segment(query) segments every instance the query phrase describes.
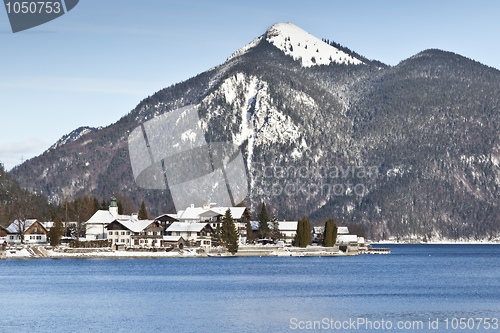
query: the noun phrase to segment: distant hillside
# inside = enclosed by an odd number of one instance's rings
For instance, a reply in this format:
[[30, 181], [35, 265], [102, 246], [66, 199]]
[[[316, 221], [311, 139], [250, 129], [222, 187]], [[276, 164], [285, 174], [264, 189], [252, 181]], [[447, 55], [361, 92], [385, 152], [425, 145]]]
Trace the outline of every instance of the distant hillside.
[[45, 214], [47, 214], [49, 207], [46, 196], [34, 194], [22, 189], [19, 185], [5, 170], [2, 164], [0, 164], [0, 225], [6, 227], [12, 223], [15, 219], [22, 218], [33, 218], [42, 219]]
[[207, 142], [228, 141], [241, 146], [249, 179], [249, 196], [246, 201], [254, 211], [263, 200], [283, 218], [294, 219], [308, 214], [315, 220], [333, 217], [345, 224], [358, 223], [366, 227], [368, 237], [376, 239], [415, 237], [421, 239], [491, 239], [499, 236], [500, 228], [499, 192], [500, 180], [500, 144], [499, 140], [500, 78], [499, 71], [453, 53], [436, 50], [426, 50], [392, 67], [365, 58], [335, 43], [327, 44], [292, 24], [276, 24], [248, 45], [231, 55], [225, 63], [188, 80], [162, 90], [140, 102], [136, 108], [114, 124], [85, 134], [16, 167], [10, 174], [25, 188], [46, 194], [53, 203], [88, 193], [104, 199], [114, 194], [131, 197], [138, 208], [143, 199], [151, 215], [170, 212], [173, 206], [169, 191], [139, 189], [134, 181], [128, 154], [127, 140], [130, 132], [142, 123], [159, 115], [190, 104], [199, 105], [199, 114]]

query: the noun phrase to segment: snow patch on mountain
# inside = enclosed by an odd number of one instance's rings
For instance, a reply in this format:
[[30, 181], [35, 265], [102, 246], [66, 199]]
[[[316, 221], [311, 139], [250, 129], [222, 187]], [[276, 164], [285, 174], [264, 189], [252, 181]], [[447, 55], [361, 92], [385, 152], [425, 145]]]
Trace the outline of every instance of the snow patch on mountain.
[[62, 137], [54, 144], [48, 150], [52, 150], [64, 145], [65, 144], [75, 141], [79, 139], [83, 136], [92, 132], [96, 131], [98, 129], [91, 127], [79, 127], [79, 128], [75, 130], [70, 133], [65, 135]]
[[360, 65], [364, 62], [324, 42], [291, 23], [279, 23], [270, 27], [266, 33], [266, 40], [286, 54], [292, 56], [294, 60], [301, 60], [302, 66], [307, 67], [318, 65], [328, 65], [331, 63]]

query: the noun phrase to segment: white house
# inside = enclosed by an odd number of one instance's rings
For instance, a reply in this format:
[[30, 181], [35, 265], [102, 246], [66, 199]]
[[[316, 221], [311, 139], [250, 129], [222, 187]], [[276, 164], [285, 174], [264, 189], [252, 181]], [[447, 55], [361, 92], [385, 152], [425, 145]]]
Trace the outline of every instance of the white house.
[[283, 241], [286, 243], [291, 244], [292, 242], [295, 238], [297, 231], [297, 227], [298, 221], [278, 221], [280, 233], [283, 235]]
[[[168, 235], [182, 235], [184, 239], [192, 242], [199, 243], [202, 247], [211, 243], [210, 237], [206, 234], [214, 232], [222, 222], [226, 212], [229, 208], [240, 238], [240, 242], [244, 241], [246, 237], [246, 223], [249, 219], [250, 215], [246, 207], [216, 207], [215, 204], [206, 204], [201, 207], [196, 207], [192, 205], [184, 210], [179, 211], [177, 214], [169, 214], [169, 218], [173, 221], [166, 230]], [[210, 226], [210, 230], [204, 226]]]
[[107, 225], [119, 218], [118, 212], [118, 208], [116, 200], [113, 196], [108, 210], [99, 210], [85, 223], [86, 229], [86, 240], [98, 240], [107, 239], [107, 231], [105, 228]]
[[209, 223], [201, 222], [173, 222], [167, 229], [167, 236], [180, 236], [187, 241], [195, 244], [199, 244], [199, 246], [204, 246], [208, 247], [211, 246], [211, 237], [213, 230]]
[[21, 243], [21, 237], [23, 237], [24, 243], [29, 244], [43, 244], [47, 243], [47, 231], [45, 227], [38, 220], [34, 219], [30, 219], [22, 221], [15, 220], [7, 229], [8, 233], [7, 240], [8, 243]]
[[157, 221], [151, 220], [138, 220], [133, 216], [128, 218], [120, 218], [115, 220], [106, 226], [107, 234], [107, 239], [112, 241], [113, 244], [122, 244], [126, 246], [145, 247], [159, 247], [163, 246], [163, 229]]
[[209, 223], [213, 230], [216, 230], [217, 226], [221, 225], [227, 210], [229, 209], [239, 235], [239, 242], [243, 244], [246, 240], [246, 222], [250, 219], [250, 215], [246, 207], [211, 207], [206, 209], [201, 213], [199, 215], [201, 221]]

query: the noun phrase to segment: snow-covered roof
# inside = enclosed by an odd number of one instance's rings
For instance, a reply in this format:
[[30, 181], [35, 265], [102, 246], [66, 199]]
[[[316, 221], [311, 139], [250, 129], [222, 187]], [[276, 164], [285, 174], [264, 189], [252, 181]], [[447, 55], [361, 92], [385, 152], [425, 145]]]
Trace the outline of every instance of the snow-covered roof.
[[[296, 231], [297, 229], [297, 221], [278, 221], [279, 229], [281, 231]], [[260, 225], [260, 221], [251, 221], [252, 230], [255, 231], [259, 230]], [[272, 227], [272, 222], [268, 222], [268, 225], [271, 230]]]
[[296, 221], [279, 221], [279, 230], [282, 231], [296, 231], [298, 222]]
[[176, 242], [181, 241], [179, 240], [184, 238], [182, 236], [163, 236], [163, 240], [167, 242]]
[[337, 237], [337, 242], [340, 243], [348, 243], [352, 242], [356, 243], [358, 242], [358, 238], [356, 235], [352, 235], [338, 234]]
[[207, 210], [202, 207], [189, 207], [182, 211], [181, 211], [177, 214], [180, 221], [191, 220], [200, 220], [200, 214], [206, 211]]
[[208, 208], [204, 207], [189, 207], [184, 210], [178, 212], [175, 218], [181, 221], [202, 221], [204, 216], [206, 218], [221, 215], [225, 215], [228, 208], [231, 212], [231, 214], [234, 219], [241, 219], [247, 207], [212, 207]]
[[[19, 223], [17, 219], [15, 221], [10, 224], [7, 228], [8, 232], [13, 233], [19, 233]], [[37, 222], [37, 219], [27, 219], [25, 222], [24, 227], [25, 232], [28, 229], [36, 222]]]
[[[51, 221], [47, 221], [49, 222], [41, 222], [41, 223], [46, 229], [50, 229], [54, 226], [55, 222]], [[63, 226], [67, 227], [70, 226], [74, 226], [78, 225], [78, 222], [63, 222]]]
[[116, 222], [121, 224], [122, 225], [126, 228], [135, 233], [141, 232], [154, 222], [154, 220], [142, 220], [122, 219], [117, 219]]
[[337, 230], [337, 234], [339, 235], [343, 234], [344, 235], [348, 235], [349, 233], [348, 227], [338, 227]]
[[226, 211], [229, 209], [231, 213], [231, 216], [235, 219], [241, 219], [246, 209], [246, 207], [213, 207], [207, 210], [206, 210], [200, 214], [200, 217], [208, 217], [220, 215], [225, 215]]
[[[117, 219], [108, 211], [110, 210], [99, 210], [85, 223], [88, 224], [108, 224], [112, 222]], [[120, 217], [119, 215], [118, 218]]]
[[157, 220], [162, 218], [165, 217], [170, 217], [170, 218], [178, 220], [178, 216], [177, 214], [167, 213], [168, 214], [164, 214], [157, 216], [159, 217], [156, 217]]
[[201, 223], [181, 222], [173, 222], [167, 229], [168, 232], [199, 232], [208, 224], [206, 223]]

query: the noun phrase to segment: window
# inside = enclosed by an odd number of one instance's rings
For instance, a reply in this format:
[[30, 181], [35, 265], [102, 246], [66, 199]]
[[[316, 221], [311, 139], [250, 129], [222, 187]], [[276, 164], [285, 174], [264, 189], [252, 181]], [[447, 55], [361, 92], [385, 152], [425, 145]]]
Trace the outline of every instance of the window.
[[126, 235], [130, 235], [130, 232], [128, 231], [127, 230]]
[[14, 236], [10, 236], [10, 239], [13, 240], [14, 238]]
[[129, 243], [129, 239], [126, 239], [126, 243], [128, 244]]
[[125, 232], [123, 231], [122, 230], [121, 235], [125, 235]]
[[110, 230], [109, 235], [113, 235], [113, 232], [111, 231]]
[[125, 243], [125, 239], [121, 239], [121, 243]]
[[38, 240], [41, 240], [41, 236], [36, 236], [37, 241]]

